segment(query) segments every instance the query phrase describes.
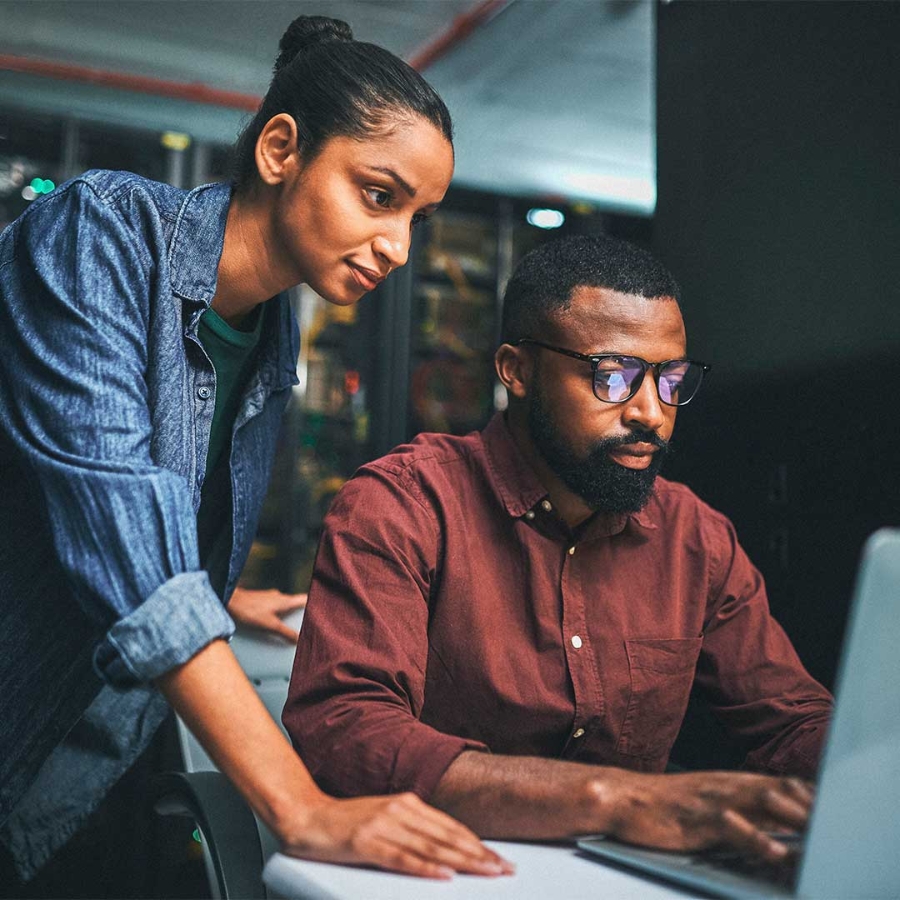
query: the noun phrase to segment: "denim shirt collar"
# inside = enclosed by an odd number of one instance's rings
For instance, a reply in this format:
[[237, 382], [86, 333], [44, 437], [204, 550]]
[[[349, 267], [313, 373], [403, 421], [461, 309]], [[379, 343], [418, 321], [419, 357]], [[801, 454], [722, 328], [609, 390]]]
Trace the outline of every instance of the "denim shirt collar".
[[[214, 183], [197, 187], [188, 193], [179, 210], [169, 249], [169, 268], [173, 294], [196, 306], [189, 318], [189, 330], [195, 329], [200, 315], [211, 305], [216, 293], [219, 261], [224, 247], [225, 228], [232, 195], [232, 185], [228, 183]], [[278, 389], [297, 383], [296, 362], [299, 349], [294, 332], [287, 294], [282, 294], [267, 318], [266, 331], [262, 347], [259, 383], [264, 389]]]
[[217, 183], [198, 187], [189, 192], [179, 211], [169, 250], [169, 262], [173, 292], [182, 299], [209, 307], [215, 295], [217, 285], [218, 265], [223, 250], [226, 221], [231, 199], [232, 187], [230, 183]]

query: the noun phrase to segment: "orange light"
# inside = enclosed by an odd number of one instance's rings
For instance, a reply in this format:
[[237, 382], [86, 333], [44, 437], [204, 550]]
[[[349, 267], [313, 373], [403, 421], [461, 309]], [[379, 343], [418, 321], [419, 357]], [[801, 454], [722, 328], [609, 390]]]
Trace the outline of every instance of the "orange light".
[[347, 394], [352, 396], [358, 393], [360, 386], [360, 376], [359, 372], [350, 370], [345, 373], [344, 384], [344, 389]]

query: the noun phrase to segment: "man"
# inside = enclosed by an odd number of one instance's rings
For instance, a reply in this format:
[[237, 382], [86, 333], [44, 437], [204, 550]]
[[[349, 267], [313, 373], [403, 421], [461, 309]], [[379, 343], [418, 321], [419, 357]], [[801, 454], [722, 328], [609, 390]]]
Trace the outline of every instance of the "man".
[[[814, 774], [831, 708], [830, 694], [806, 673], [783, 630], [770, 616], [763, 581], [738, 544], [730, 523], [683, 486], [656, 477], [675, 425], [677, 407], [692, 399], [707, 367], [688, 360], [676, 284], [650, 254], [608, 237], [579, 237], [543, 246], [524, 258], [508, 285], [496, 371], [509, 396], [508, 411], [468, 437], [425, 435], [360, 470], [338, 496], [326, 522], [283, 720], [320, 786], [339, 795], [411, 790], [488, 836], [545, 839], [599, 831], [655, 847], [689, 849], [724, 841], [774, 859], [786, 850], [764, 832], [802, 827], [812, 798], [804, 780]], [[746, 771], [663, 774], [694, 683], [722, 721], [747, 747]]]

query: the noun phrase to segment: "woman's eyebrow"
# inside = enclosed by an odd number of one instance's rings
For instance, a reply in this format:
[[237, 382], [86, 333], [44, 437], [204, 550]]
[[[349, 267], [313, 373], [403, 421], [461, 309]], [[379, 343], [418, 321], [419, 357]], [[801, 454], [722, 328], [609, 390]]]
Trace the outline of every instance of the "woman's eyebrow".
[[414, 198], [418, 191], [414, 188], [404, 179], [392, 169], [388, 167], [372, 166], [372, 170], [385, 175], [393, 179], [403, 190], [410, 198]]

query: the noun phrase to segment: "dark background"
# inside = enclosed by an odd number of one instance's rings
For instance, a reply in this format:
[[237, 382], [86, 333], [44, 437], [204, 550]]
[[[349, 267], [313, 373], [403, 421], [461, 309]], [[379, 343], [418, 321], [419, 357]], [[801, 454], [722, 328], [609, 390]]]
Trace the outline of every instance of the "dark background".
[[[679, 413], [677, 452], [665, 474], [690, 484], [704, 499], [733, 518], [744, 547], [766, 577], [772, 607], [813, 675], [832, 688], [857, 559], [866, 536], [881, 525], [900, 525], [900, 289], [900, 5], [893, 3], [674, 3], [658, 6], [658, 209], [653, 225], [653, 248], [682, 283], [690, 353], [715, 366], [696, 404]], [[722, 734], [696, 701], [676, 750], [676, 760], [687, 765], [720, 765], [740, 758], [720, 752]]]

